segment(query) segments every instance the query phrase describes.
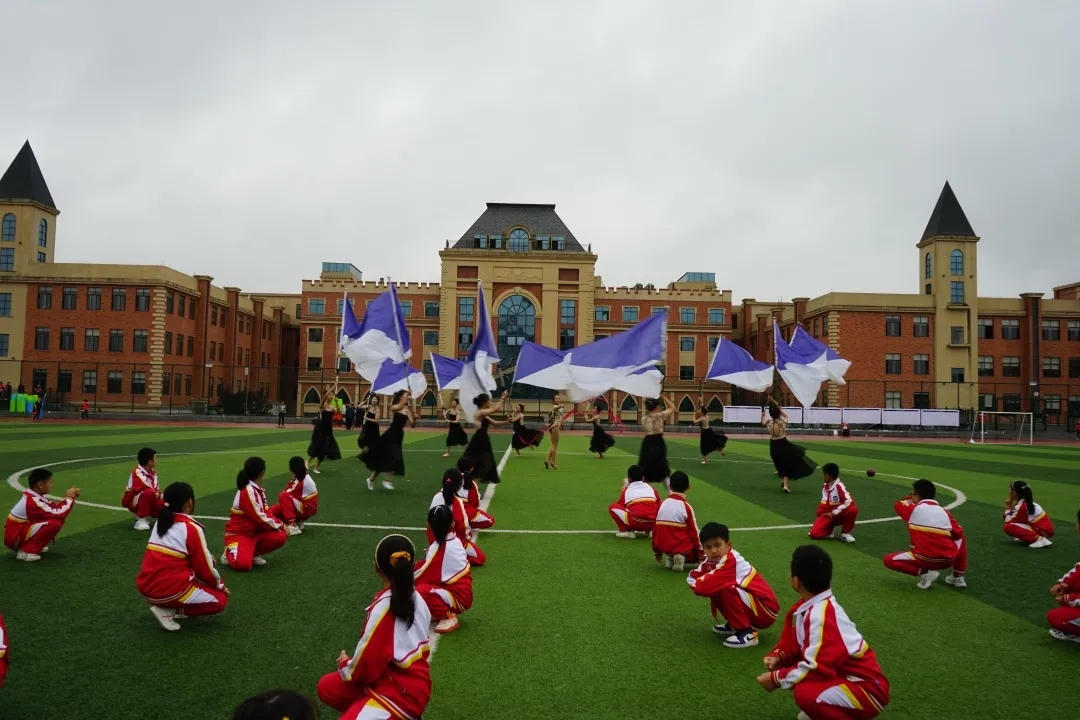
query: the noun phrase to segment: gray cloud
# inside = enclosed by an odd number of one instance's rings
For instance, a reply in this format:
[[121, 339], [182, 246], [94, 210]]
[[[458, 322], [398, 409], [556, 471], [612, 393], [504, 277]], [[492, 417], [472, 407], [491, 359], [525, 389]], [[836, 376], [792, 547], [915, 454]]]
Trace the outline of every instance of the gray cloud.
[[317, 276], [320, 260], [351, 261], [369, 275], [436, 281], [442, 240], [459, 237], [489, 201], [555, 202], [566, 223], [601, 256], [597, 269], [607, 283], [668, 282], [687, 270], [712, 270], [735, 297], [786, 298], [838, 290], [918, 292], [918, 260], [914, 249], [945, 178], [949, 179], [981, 240], [981, 294], [1008, 296], [1078, 280], [1080, 244], [1076, 242], [1080, 101], [1072, 75], [1080, 64], [1080, 4], [1042, 2], [636, 2], [447, 3], [261, 2], [253, 12], [222, 3], [54, 2], [8, 2], [8, 34], [0, 52], [6, 73], [0, 151], [13, 155], [29, 136], [61, 211], [58, 260], [157, 263], [214, 275], [218, 283], [265, 291], [297, 291], [301, 277]]

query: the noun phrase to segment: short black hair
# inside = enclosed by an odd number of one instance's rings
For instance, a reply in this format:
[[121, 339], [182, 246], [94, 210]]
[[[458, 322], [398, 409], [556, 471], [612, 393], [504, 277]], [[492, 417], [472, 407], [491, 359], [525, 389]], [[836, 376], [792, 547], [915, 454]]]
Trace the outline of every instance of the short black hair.
[[675, 471], [670, 476], [669, 481], [670, 489], [675, 492], [684, 493], [689, 487], [690, 483], [689, 478], [685, 472], [681, 471]]
[[53, 473], [46, 468], [36, 468], [30, 472], [28, 479], [28, 485], [32, 488], [39, 483], [44, 482], [53, 477]]
[[798, 579], [803, 587], [811, 593], [817, 594], [827, 590], [831, 586], [832, 570], [832, 560], [828, 553], [818, 545], [803, 545], [795, 549], [792, 556], [790, 570], [791, 576]]
[[830, 462], [823, 465], [822, 469], [825, 475], [830, 478], [835, 479], [839, 478], [840, 470], [838, 464]]
[[936, 499], [936, 487], [932, 482], [926, 479], [919, 479], [913, 483], [913, 491], [922, 499]]
[[716, 522], [707, 522], [701, 529], [699, 533], [699, 538], [702, 543], [718, 538], [730, 543], [729, 530], [727, 526]]
[[645, 477], [645, 470], [640, 466], [635, 464], [630, 466], [627, 471], [627, 477], [632, 482], [643, 481]]
[[155, 458], [156, 453], [152, 448], [144, 447], [138, 451], [137, 458], [138, 465], [145, 467], [149, 462]]

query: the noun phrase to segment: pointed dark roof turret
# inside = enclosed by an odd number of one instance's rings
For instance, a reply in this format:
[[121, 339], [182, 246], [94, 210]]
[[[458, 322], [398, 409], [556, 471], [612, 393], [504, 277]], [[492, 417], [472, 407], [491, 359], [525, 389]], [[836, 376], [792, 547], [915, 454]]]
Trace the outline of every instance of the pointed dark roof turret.
[[55, 204], [28, 140], [22, 147], [6, 171], [0, 179], [0, 199], [11, 200], [31, 201], [52, 209], [57, 210]]
[[977, 237], [958, 201], [948, 181], [946, 181], [922, 237], [922, 241], [937, 236]]

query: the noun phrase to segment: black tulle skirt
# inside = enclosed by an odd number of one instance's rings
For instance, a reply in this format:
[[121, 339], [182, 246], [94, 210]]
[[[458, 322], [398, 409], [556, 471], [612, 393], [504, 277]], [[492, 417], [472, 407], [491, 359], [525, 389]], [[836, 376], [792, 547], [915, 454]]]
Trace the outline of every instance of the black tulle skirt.
[[543, 431], [528, 428], [522, 422], [516, 422], [513, 427], [512, 446], [515, 450], [519, 450], [529, 447], [538, 447], [541, 445], [544, 435]]
[[791, 442], [786, 438], [770, 440], [770, 455], [779, 477], [794, 480], [810, 477], [815, 471], [818, 465], [811, 458], [807, 457], [805, 449]]
[[449, 423], [446, 444], [447, 447], [460, 446], [467, 446], [469, 441], [468, 435], [461, 426], [460, 423]]
[[341, 453], [333, 434], [332, 419], [327, 419], [324, 412], [324, 417], [319, 420], [313, 429], [311, 440], [307, 449], [308, 457], [315, 458], [320, 461], [341, 459]]
[[615, 445], [615, 441], [613, 437], [602, 429], [599, 425], [594, 424], [590, 444], [589, 451], [595, 453], [602, 454], [608, 451], [608, 449]]
[[397, 476], [405, 476], [405, 468], [402, 447], [404, 436], [403, 429], [392, 426], [379, 437], [375, 446], [362, 456], [362, 460], [371, 472], [382, 473], [392, 473]]
[[357, 439], [357, 445], [360, 450], [365, 453], [374, 449], [378, 442], [380, 435], [380, 427], [377, 421], [365, 421], [362, 426], [361, 431]]
[[645, 435], [642, 440], [639, 456], [638, 463], [644, 470], [646, 482], [663, 482], [670, 474], [670, 467], [667, 459], [666, 444], [662, 434]]
[[499, 476], [490, 438], [486, 429], [482, 426], [473, 433], [465, 451], [465, 456], [472, 458], [474, 463], [473, 474], [474, 480], [480, 482], [499, 483]]
[[728, 437], [723, 433], [710, 428], [702, 428], [700, 435], [699, 446], [700, 453], [703, 457], [707, 456], [713, 452], [724, 449], [728, 441]]

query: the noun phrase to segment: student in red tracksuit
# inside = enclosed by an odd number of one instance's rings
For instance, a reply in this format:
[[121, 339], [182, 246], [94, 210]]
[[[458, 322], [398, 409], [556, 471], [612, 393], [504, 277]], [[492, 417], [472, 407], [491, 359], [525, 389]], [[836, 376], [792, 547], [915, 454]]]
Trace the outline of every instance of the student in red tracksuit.
[[[1050, 633], [1055, 639], [1080, 643], [1080, 562], [1074, 568], [1063, 576], [1049, 591], [1060, 606], [1049, 611], [1047, 615], [1047, 620], [1051, 627]], [[1078, 511], [1076, 530], [1080, 534], [1080, 511]]]
[[663, 561], [664, 567], [679, 572], [683, 572], [685, 564], [696, 565], [704, 560], [704, 553], [702, 549], [693, 509], [686, 500], [685, 495], [690, 485], [688, 476], [683, 471], [675, 471], [670, 476], [669, 481], [671, 493], [661, 504], [657, 512], [652, 539], [652, 548], [658, 563]]
[[464, 501], [474, 538], [476, 531], [494, 527], [495, 521], [493, 516], [480, 508], [480, 497], [476, 483], [473, 477], [474, 462], [468, 456], [464, 456], [457, 461], [457, 467], [463, 478], [462, 487], [458, 494]]
[[875, 654], [831, 592], [832, 560], [820, 546], [808, 545], [795, 549], [791, 563], [791, 586], [802, 597], [787, 613], [780, 641], [764, 661], [765, 671], [756, 680], [768, 693], [778, 689], [793, 690], [795, 702], [800, 709], [799, 720], [869, 720], [878, 716], [890, 700], [890, 686], [877, 661]]
[[17, 559], [26, 562], [39, 561], [59, 532], [74, 506], [75, 500], [80, 494], [79, 488], [71, 487], [65, 494], [65, 498], [60, 502], [49, 501], [46, 496], [52, 491], [52, 472], [45, 468], [38, 468], [31, 471], [28, 480], [29, 487], [11, 510], [5, 522], [4, 543], [10, 549], [17, 552]]
[[375, 552], [375, 569], [384, 586], [368, 609], [363, 635], [352, 656], [342, 651], [338, 660], [338, 670], [323, 676], [316, 685], [319, 699], [342, 714], [340, 720], [415, 720], [421, 717], [429, 701], [431, 692], [429, 630], [431, 615], [424, 600], [414, 587], [413, 576], [415, 553], [411, 540], [401, 535], [390, 535], [381, 540]]
[[648, 533], [653, 530], [660, 502], [659, 495], [645, 480], [645, 471], [640, 465], [632, 465], [628, 469], [618, 501], [609, 507], [609, 513], [619, 529], [615, 537], [626, 538], [636, 538], [638, 533]]
[[1011, 483], [1004, 513], [1004, 532], [1016, 541], [1034, 549], [1052, 546], [1051, 538], [1055, 533], [1053, 522], [1047, 513], [1034, 501], [1032, 491], [1028, 484], [1020, 479]]
[[278, 503], [271, 508], [271, 514], [285, 523], [285, 534], [292, 536], [301, 534], [305, 521], [318, 513], [318, 490], [314, 481], [308, 473], [305, 459], [299, 456], [294, 456], [289, 461], [289, 468], [292, 474], [292, 478], [285, 488], [278, 496]]
[[967, 568], [967, 548], [963, 529], [949, 511], [939, 505], [936, 500], [936, 488], [930, 480], [920, 479], [913, 484], [913, 493], [895, 504], [894, 509], [907, 524], [911, 542], [911, 550], [886, 555], [883, 561], [887, 568], [920, 578], [917, 585], [920, 589], [929, 589], [940, 574], [940, 570], [952, 567], [953, 573], [945, 579], [947, 584], [960, 588], [967, 587], [964, 574]]
[[711, 521], [703, 527], [700, 537], [707, 558], [698, 568], [690, 572], [687, 582], [696, 595], [710, 598], [713, 617], [718, 620], [722, 616], [725, 622], [716, 624], [713, 629], [716, 634], [727, 636], [725, 646], [737, 649], [752, 647], [760, 644], [756, 630], [772, 627], [778, 615], [779, 607], [776, 595], [764, 578], [731, 545], [728, 527]]
[[[454, 468], [449, 468], [443, 473], [441, 490], [435, 494], [429, 506], [429, 510], [437, 506], [444, 505], [450, 508], [453, 514], [455, 533], [465, 548], [471, 565], [479, 567], [486, 563], [486, 555], [479, 547], [472, 538], [472, 531], [465, 502], [459, 495], [464, 480], [461, 472]], [[427, 533], [429, 545], [437, 540], [429, 527]]]
[[853, 497], [839, 478], [839, 466], [835, 463], [826, 463], [823, 467], [824, 484], [822, 490], [822, 497], [817, 509], [817, 516], [808, 536], [816, 540], [825, 539], [833, 535], [835, 528], [840, 527], [840, 539], [853, 544], [856, 540], [851, 534], [855, 526], [858, 510]]
[[137, 465], [131, 472], [122, 500], [122, 505], [135, 514], [137, 518], [134, 529], [144, 531], [151, 530], [150, 518], [157, 518], [163, 502], [156, 471], [156, 454], [153, 449], [145, 447], [139, 450], [137, 457]]
[[459, 626], [458, 615], [471, 607], [473, 600], [471, 568], [466, 550], [454, 531], [453, 511], [447, 505], [436, 505], [428, 511], [427, 528], [437, 539], [428, 547], [426, 558], [417, 564], [414, 576], [417, 591], [424, 599], [431, 613], [432, 619], [438, 621], [434, 629], [439, 634], [454, 632]]
[[253, 565], [262, 566], [267, 563], [263, 556], [285, 545], [287, 537], [281, 522], [273, 516], [266, 502], [266, 492], [259, 484], [265, 475], [266, 463], [261, 457], [251, 457], [246, 460], [243, 468], [237, 476], [237, 490], [225, 529], [225, 550], [220, 561], [239, 571], [249, 571]]
[[2, 615], [0, 615], [0, 688], [2, 688], [9, 668], [9, 658], [7, 641], [7, 634]]
[[216, 614], [224, 610], [230, 593], [216, 569], [213, 556], [208, 549], [202, 525], [191, 517], [195, 506], [194, 492], [190, 485], [183, 483], [174, 483], [165, 488], [163, 504], [146, 550], [136, 582], [137, 591], [149, 602], [152, 615], [166, 631], [177, 631], [181, 626], [175, 621], [186, 617]]

